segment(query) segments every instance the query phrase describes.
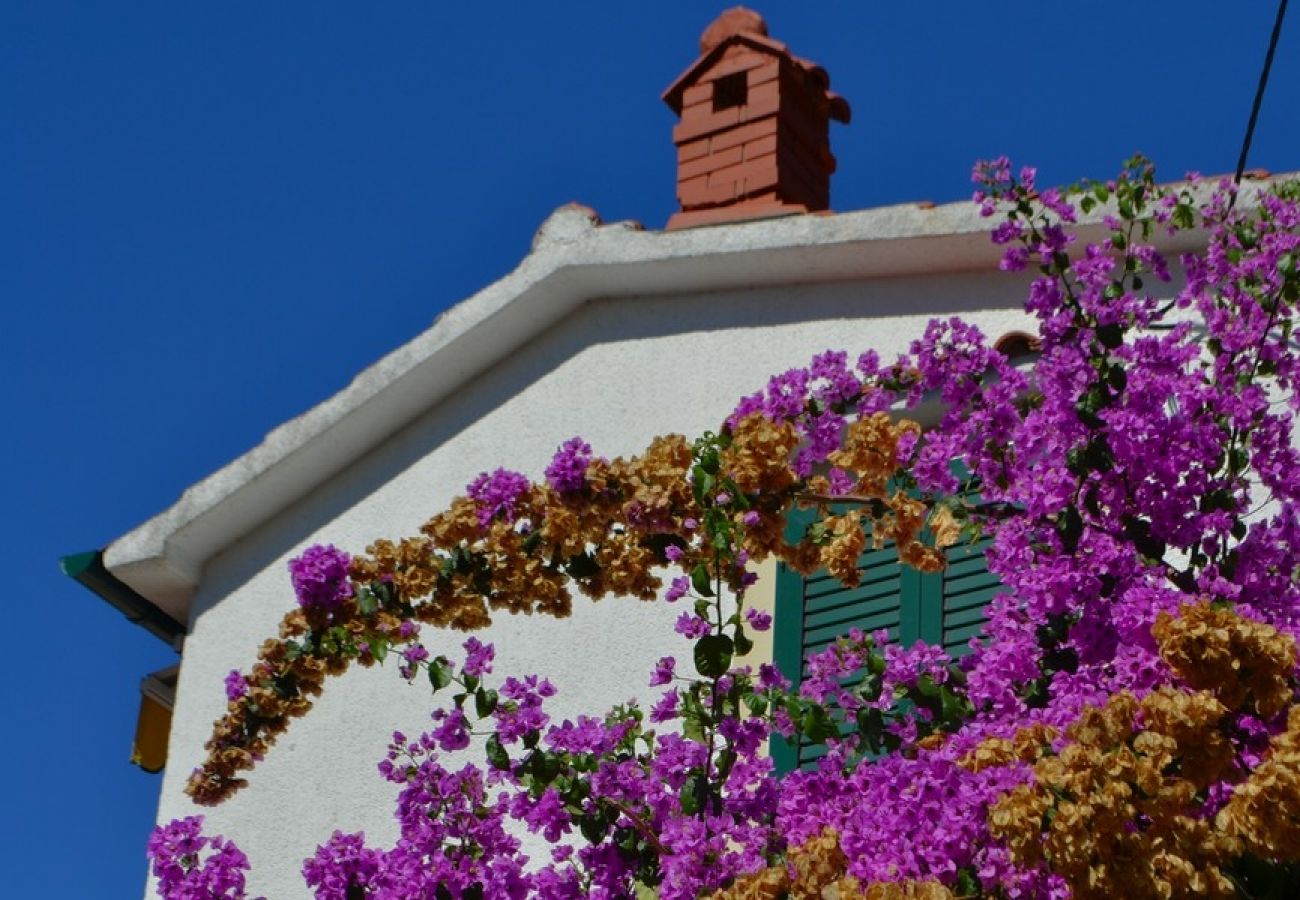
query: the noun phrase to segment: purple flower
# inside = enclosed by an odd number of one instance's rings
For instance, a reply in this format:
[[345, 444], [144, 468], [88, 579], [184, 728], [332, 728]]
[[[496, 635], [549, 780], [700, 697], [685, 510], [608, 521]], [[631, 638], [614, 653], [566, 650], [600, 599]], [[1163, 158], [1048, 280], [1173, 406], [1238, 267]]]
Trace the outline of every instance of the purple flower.
[[321, 900], [345, 900], [359, 888], [363, 894], [376, 878], [383, 863], [383, 854], [379, 851], [366, 848], [364, 833], [345, 834], [337, 829], [326, 843], [317, 847], [316, 853], [303, 864], [303, 876], [308, 886], [315, 888], [315, 896]]
[[661, 698], [651, 709], [649, 716], [651, 722], [657, 724], [677, 718], [679, 698], [678, 691], [674, 688], [664, 694]]
[[686, 576], [680, 576], [673, 579], [668, 590], [665, 593], [665, 600], [670, 603], [674, 603], [687, 595], [690, 589], [690, 579]]
[[402, 656], [408, 663], [417, 664], [426, 660], [430, 657], [426, 648], [422, 645], [418, 644], [407, 648], [402, 652]]
[[684, 554], [682, 548], [675, 544], [669, 544], [665, 549], [664, 553], [668, 561], [673, 562], [678, 562], [682, 559]]
[[491, 473], [483, 473], [466, 487], [467, 495], [476, 504], [476, 513], [480, 527], [485, 529], [498, 515], [513, 524], [519, 501], [528, 492], [530, 481], [522, 474], [499, 468]]
[[769, 630], [772, 624], [773, 619], [771, 614], [752, 607], [745, 610], [746, 617], [754, 631], [763, 632]]
[[494, 645], [481, 643], [477, 638], [469, 637], [463, 645], [466, 655], [466, 659], [462, 669], [464, 675], [478, 678], [492, 671], [492, 664], [495, 653]]
[[233, 701], [239, 700], [246, 695], [249, 687], [248, 683], [242, 674], [236, 669], [232, 669], [224, 679], [225, 690], [228, 700]]
[[702, 637], [710, 632], [711, 627], [708, 621], [696, 615], [692, 612], [685, 612], [676, 620], [675, 630], [687, 638], [696, 639]]
[[447, 752], [453, 752], [468, 747], [470, 742], [470, 728], [469, 723], [463, 712], [457, 708], [449, 713], [445, 710], [439, 709], [434, 711], [432, 718], [437, 725], [431, 733], [440, 748]]
[[674, 677], [675, 663], [675, 659], [669, 656], [661, 658], [656, 665], [651, 675], [649, 686], [658, 686], [671, 683]]
[[336, 609], [346, 600], [353, 596], [353, 587], [348, 578], [348, 570], [351, 560], [349, 554], [331, 545], [313, 545], [305, 550], [302, 555], [290, 560], [288, 565], [292, 582], [299, 604], [305, 608]]
[[582, 490], [585, 486], [585, 475], [592, 458], [592, 447], [580, 438], [575, 436], [561, 445], [545, 471], [546, 482], [556, 491], [561, 494], [574, 493]]
[[247, 857], [232, 843], [220, 836], [208, 837], [201, 833], [203, 816], [191, 816], [156, 827], [150, 835], [147, 846], [147, 855], [157, 882], [158, 893], [169, 900], [242, 900], [245, 896], [245, 873], [249, 868]]
[[761, 514], [755, 510], [750, 510], [745, 512], [742, 518], [742, 523], [748, 527], [754, 527], [761, 523]]
[[786, 690], [791, 686], [789, 682], [775, 666], [771, 664], [764, 663], [759, 666], [758, 684], [763, 690], [771, 689]]
[[842, 496], [851, 494], [857, 486], [858, 480], [851, 473], [834, 466], [830, 471], [829, 480], [832, 494]]

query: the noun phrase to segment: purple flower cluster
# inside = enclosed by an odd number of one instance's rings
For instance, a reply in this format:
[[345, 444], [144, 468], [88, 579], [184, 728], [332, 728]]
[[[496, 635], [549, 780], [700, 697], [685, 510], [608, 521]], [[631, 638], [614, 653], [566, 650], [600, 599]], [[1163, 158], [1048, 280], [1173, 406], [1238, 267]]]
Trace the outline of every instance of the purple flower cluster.
[[237, 670], [231, 670], [224, 679], [224, 683], [226, 695], [229, 701], [235, 701], [240, 699], [247, 694], [249, 686], [247, 681], [243, 675]]
[[478, 678], [492, 671], [492, 665], [495, 655], [495, 649], [493, 645], [483, 643], [471, 636], [465, 642], [463, 646], [466, 653], [466, 659], [462, 670], [465, 675]]
[[151, 834], [147, 846], [147, 854], [159, 893], [168, 900], [242, 900], [245, 896], [245, 873], [249, 868], [247, 857], [231, 842], [220, 836], [208, 837], [201, 833], [203, 816], [190, 816], [156, 827]]
[[584, 489], [586, 472], [592, 458], [592, 447], [579, 437], [574, 437], [562, 444], [545, 471], [546, 482], [557, 492], [561, 494], [577, 493]]
[[313, 545], [305, 550], [301, 556], [291, 559], [288, 565], [294, 590], [299, 604], [305, 608], [335, 610], [355, 593], [348, 576], [348, 568], [351, 561], [349, 554], [331, 545]]
[[475, 503], [478, 521], [481, 528], [486, 529], [494, 519], [499, 517], [508, 522], [514, 522], [518, 503], [532, 486], [526, 476], [499, 467], [491, 473], [482, 473], [466, 487], [467, 496]]

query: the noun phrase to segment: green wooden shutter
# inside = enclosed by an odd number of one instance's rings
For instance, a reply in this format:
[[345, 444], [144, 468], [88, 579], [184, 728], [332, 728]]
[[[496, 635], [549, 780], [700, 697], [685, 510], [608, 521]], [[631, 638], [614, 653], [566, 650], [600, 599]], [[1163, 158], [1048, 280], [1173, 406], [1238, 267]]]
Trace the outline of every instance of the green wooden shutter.
[[987, 605], [999, 591], [1001, 584], [995, 575], [988, 571], [985, 552], [992, 542], [992, 538], [985, 538], [974, 544], [949, 549], [949, 567], [942, 573], [927, 577], [940, 583], [942, 615], [938, 633], [925, 639], [941, 644], [951, 657], [959, 658], [970, 652], [970, 640], [980, 634], [987, 619]]
[[[856, 588], [846, 588], [822, 570], [805, 579], [782, 563], [778, 563], [774, 630], [774, 662], [796, 688], [806, 673], [804, 661], [807, 654], [821, 651], [854, 627], [866, 632], [887, 629], [890, 639], [908, 647], [919, 640], [942, 645], [954, 659], [969, 653], [969, 640], [978, 635], [986, 620], [986, 606], [999, 589], [999, 581], [987, 571], [984, 553], [990, 543], [989, 539], [949, 550], [949, 566], [943, 573], [925, 574], [899, 564], [893, 546], [867, 551], [859, 559], [862, 581]], [[805, 743], [796, 748], [777, 735], [770, 746], [778, 772], [812, 764], [821, 752]], [[801, 536], [814, 515], [810, 510], [791, 513], [788, 536], [793, 540]]]

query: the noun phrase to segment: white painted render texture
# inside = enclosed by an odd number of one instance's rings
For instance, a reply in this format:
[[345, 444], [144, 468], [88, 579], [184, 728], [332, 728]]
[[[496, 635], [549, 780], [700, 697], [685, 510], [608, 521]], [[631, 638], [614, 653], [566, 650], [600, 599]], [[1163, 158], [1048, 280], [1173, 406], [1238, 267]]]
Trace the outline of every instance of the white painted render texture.
[[[996, 271], [997, 252], [971, 204], [934, 208], [901, 207], [832, 216], [804, 216], [663, 234], [620, 224], [597, 227], [590, 211], [566, 206], [545, 223], [531, 255], [510, 275], [444, 314], [430, 330], [366, 370], [342, 393], [276, 430], [256, 449], [189, 490], [175, 506], [110, 545], [105, 558], [112, 573], [188, 625], [158, 821], [198, 812], [182, 792], [214, 721], [226, 708], [221, 680], [232, 668], [245, 669], [294, 601], [285, 565], [307, 545], [320, 541], [358, 552], [375, 538], [410, 535], [480, 472], [502, 466], [538, 478], [559, 443], [577, 434], [606, 456], [637, 453], [657, 433], [693, 435], [718, 427], [739, 397], [760, 388], [769, 374], [802, 364], [824, 349], [875, 350], [887, 359], [905, 350], [933, 316], [961, 315], [992, 336], [1033, 327], [1021, 309], [1025, 281]], [[234, 838], [252, 859], [252, 891], [274, 898], [306, 897], [299, 865], [335, 829], [364, 830], [372, 843], [392, 842], [394, 789], [375, 773], [394, 729], [413, 735], [426, 725], [431, 707], [427, 685], [404, 686], [391, 662], [387, 668], [357, 669], [330, 683], [311, 714], [296, 722], [251, 775], [249, 788], [207, 814], [207, 830]], [[504, 616], [481, 636], [497, 644], [497, 673], [547, 675], [559, 688], [553, 713], [563, 719], [645, 695], [648, 672], [661, 655], [689, 656], [689, 648], [671, 629], [678, 610], [666, 604], [614, 598], [596, 604], [579, 596], [570, 620]], [[456, 656], [463, 635], [425, 632], [429, 651]]]

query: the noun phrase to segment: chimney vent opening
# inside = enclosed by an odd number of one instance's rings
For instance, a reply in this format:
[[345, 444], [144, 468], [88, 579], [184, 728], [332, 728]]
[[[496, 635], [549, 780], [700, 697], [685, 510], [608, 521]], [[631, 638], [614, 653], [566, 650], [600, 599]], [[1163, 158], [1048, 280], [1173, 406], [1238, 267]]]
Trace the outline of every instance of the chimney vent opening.
[[748, 73], [743, 71], [725, 76], [716, 80], [713, 85], [713, 108], [714, 112], [746, 105], [748, 101]]

